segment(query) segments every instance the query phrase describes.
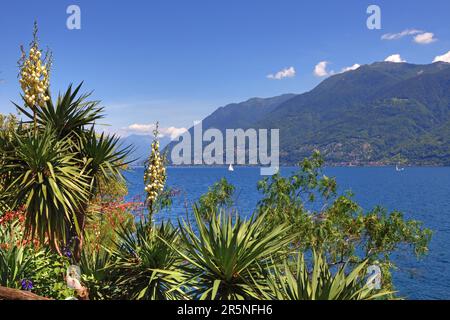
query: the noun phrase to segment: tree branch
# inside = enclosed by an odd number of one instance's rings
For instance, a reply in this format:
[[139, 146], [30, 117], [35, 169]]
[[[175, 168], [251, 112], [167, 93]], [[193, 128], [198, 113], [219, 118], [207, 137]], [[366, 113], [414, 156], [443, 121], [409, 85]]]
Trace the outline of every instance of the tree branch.
[[27, 291], [20, 290], [8, 288], [0, 286], [0, 300], [51, 300], [51, 299], [39, 296]]

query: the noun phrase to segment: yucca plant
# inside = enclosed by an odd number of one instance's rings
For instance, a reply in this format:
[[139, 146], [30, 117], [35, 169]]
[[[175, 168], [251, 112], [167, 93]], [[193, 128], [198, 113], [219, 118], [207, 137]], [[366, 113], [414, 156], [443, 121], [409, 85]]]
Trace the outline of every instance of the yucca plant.
[[9, 183], [4, 193], [9, 200], [10, 207], [14, 208], [21, 205], [25, 205], [26, 229], [26, 235], [39, 239], [41, 243], [48, 242], [54, 249], [59, 250], [60, 242], [65, 243], [72, 227], [81, 232], [76, 217], [78, 212], [89, 198], [89, 180], [79, 159], [70, 151], [71, 145], [67, 140], [57, 140], [50, 126], [40, 134], [36, 135], [30, 132], [22, 136], [16, 135], [17, 148], [11, 154], [6, 156], [6, 161], [0, 170], [0, 174], [8, 173], [11, 175]]
[[14, 148], [6, 150], [7, 157], [1, 160], [4, 164], [0, 170], [0, 177], [6, 176], [9, 180], [5, 182], [9, 189], [1, 190], [0, 199], [1, 207], [15, 208], [16, 205], [22, 204], [26, 205], [27, 225], [32, 237], [38, 237], [40, 241], [47, 240], [56, 249], [74, 239], [74, 261], [80, 261], [83, 244], [85, 221], [92, 201], [101, 191], [99, 185], [123, 179], [121, 169], [125, 163], [131, 148], [121, 148], [118, 138], [96, 133], [94, 128], [95, 122], [103, 117], [102, 110], [98, 101], [88, 101], [89, 94], [79, 94], [81, 83], [74, 91], [70, 85], [63, 95], [59, 95], [55, 104], [50, 97], [43, 107], [35, 109], [35, 114], [30, 114], [26, 107], [16, 106], [32, 123], [35, 118], [37, 127], [24, 126], [23, 130], [16, 130]]
[[194, 214], [196, 225], [195, 229], [189, 222], [180, 223], [180, 232], [184, 250], [175, 249], [188, 262], [182, 268], [188, 280], [187, 291], [195, 299], [227, 300], [256, 299], [255, 283], [264, 283], [265, 273], [261, 266], [271, 262], [270, 257], [274, 257], [274, 261], [284, 256], [289, 249], [289, 244], [292, 238], [287, 232], [289, 227], [285, 225], [280, 225], [270, 230], [264, 229], [263, 222], [265, 218], [263, 214], [257, 217], [252, 216], [249, 220], [244, 220], [238, 215], [229, 214], [224, 211], [216, 212], [207, 220], [204, 215], [200, 213], [198, 209], [194, 207]]
[[180, 258], [172, 248], [173, 247], [179, 246], [179, 240], [178, 231], [169, 224], [164, 223], [158, 226], [153, 226], [147, 223], [141, 221], [136, 224], [136, 232], [128, 228], [121, 227], [118, 233], [119, 238], [115, 246], [111, 251], [113, 261], [109, 268], [115, 278], [113, 285], [120, 289], [120, 294], [117, 298], [126, 299], [149, 300], [166, 300], [185, 299], [186, 296], [182, 290], [183, 277], [179, 270]]
[[385, 298], [393, 293], [385, 290], [375, 290], [371, 287], [367, 285], [367, 281], [364, 276], [368, 265], [367, 261], [362, 262], [350, 268], [350, 265], [343, 265], [339, 267], [333, 272], [331, 268], [322, 254], [313, 252], [312, 269], [308, 267], [303, 254], [299, 253], [294, 259], [286, 259], [282, 265], [275, 265], [271, 268], [267, 281], [267, 287], [260, 286], [261, 299], [274, 300], [371, 300]]
[[111, 273], [107, 267], [111, 260], [110, 253], [103, 249], [99, 250], [92, 250], [84, 249], [81, 256], [80, 265], [83, 285], [87, 287], [89, 291], [89, 299], [94, 300], [100, 300], [109, 299], [114, 297], [115, 288], [113, 285]]

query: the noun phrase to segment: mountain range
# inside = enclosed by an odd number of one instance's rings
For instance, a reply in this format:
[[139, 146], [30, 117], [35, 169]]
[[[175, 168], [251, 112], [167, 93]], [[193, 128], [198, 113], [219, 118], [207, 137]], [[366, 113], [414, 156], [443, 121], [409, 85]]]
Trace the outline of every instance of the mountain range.
[[[154, 137], [150, 135], [145, 135], [133, 134], [128, 136], [120, 138], [120, 143], [121, 147], [132, 146], [132, 149], [128, 157], [128, 161], [131, 161], [131, 164], [135, 166], [142, 166], [148, 158], [150, 154], [151, 150], [151, 145], [154, 139]], [[171, 141], [171, 139], [167, 137], [162, 137], [164, 138], [160, 138], [160, 150], [164, 149]]]
[[[329, 164], [360, 165], [379, 165], [399, 163], [414, 165], [450, 165], [450, 64], [442, 62], [425, 65], [403, 63], [377, 62], [351, 71], [334, 75], [326, 79], [311, 91], [301, 94], [289, 94], [268, 98], [254, 98], [241, 103], [234, 103], [220, 108], [203, 120], [203, 129], [216, 128], [224, 132], [225, 129], [252, 128], [280, 129], [280, 158], [282, 164], [294, 164], [308, 156], [316, 149], [320, 150]], [[170, 142], [166, 149], [169, 153], [175, 142]]]

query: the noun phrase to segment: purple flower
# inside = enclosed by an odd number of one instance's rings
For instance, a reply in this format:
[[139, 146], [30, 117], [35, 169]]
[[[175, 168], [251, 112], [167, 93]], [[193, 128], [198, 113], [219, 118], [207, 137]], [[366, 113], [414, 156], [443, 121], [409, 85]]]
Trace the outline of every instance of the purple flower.
[[21, 284], [22, 290], [29, 291], [31, 291], [33, 288], [33, 284], [31, 280], [23, 279], [22, 278]]
[[72, 257], [72, 253], [69, 247], [64, 247], [62, 251], [62, 252], [66, 257], [70, 258]]
[[73, 244], [74, 241], [78, 241], [79, 239], [79, 237], [77, 236], [72, 236], [69, 241], [69, 245]]

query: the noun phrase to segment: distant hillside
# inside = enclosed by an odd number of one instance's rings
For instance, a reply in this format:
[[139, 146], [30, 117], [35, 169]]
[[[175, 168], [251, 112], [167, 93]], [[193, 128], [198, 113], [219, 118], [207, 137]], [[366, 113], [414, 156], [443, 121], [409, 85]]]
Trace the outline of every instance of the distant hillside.
[[[450, 165], [450, 64], [440, 62], [428, 65], [417, 65], [402, 63], [380, 62], [363, 66], [356, 70], [335, 75], [325, 80], [311, 91], [300, 95], [287, 95], [266, 99], [254, 99], [220, 108], [204, 120], [203, 128], [233, 129], [238, 128], [280, 128], [281, 160], [283, 164], [292, 164], [309, 155], [315, 149], [320, 149], [330, 164], [383, 164], [401, 162], [422, 165]], [[169, 150], [174, 144], [169, 144]]]
[[204, 119], [202, 124], [204, 129], [212, 128], [216, 128], [222, 131], [226, 129], [240, 128], [245, 129], [250, 127], [258, 121], [262, 120], [271, 112], [277, 109], [283, 103], [296, 96], [295, 94], [287, 94], [271, 98], [253, 98], [241, 103], [235, 103], [222, 107], [221, 107], [209, 116]]
[[450, 136], [444, 137], [439, 133], [447, 128], [450, 118], [450, 64], [438, 63], [427, 65], [418, 65], [390, 63], [376, 63], [371, 65], [363, 66], [357, 70], [337, 75], [326, 80], [310, 92], [296, 97], [281, 105], [264, 119], [255, 124], [256, 127], [279, 128], [283, 161], [290, 163], [309, 155], [313, 149], [320, 149], [331, 163], [349, 162], [363, 164], [374, 162], [388, 163], [402, 159], [410, 163], [419, 164], [450, 164]]
[[[153, 136], [147, 135], [132, 135], [125, 137], [121, 138], [120, 142], [122, 146], [133, 146], [133, 152], [129, 156], [128, 161], [132, 161], [132, 165], [143, 165], [145, 161], [146, 161], [150, 154], [151, 149], [151, 145], [153, 141]], [[162, 138], [160, 141], [160, 149], [164, 149], [171, 140], [168, 138]]]

